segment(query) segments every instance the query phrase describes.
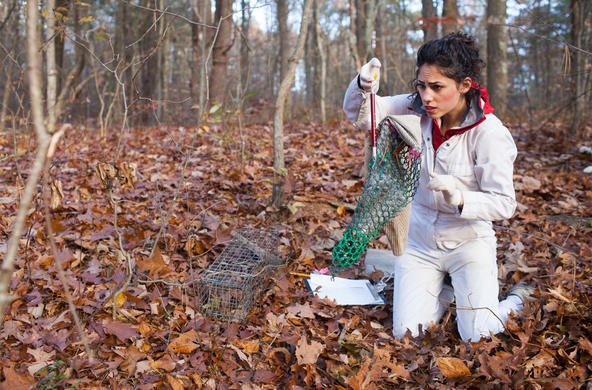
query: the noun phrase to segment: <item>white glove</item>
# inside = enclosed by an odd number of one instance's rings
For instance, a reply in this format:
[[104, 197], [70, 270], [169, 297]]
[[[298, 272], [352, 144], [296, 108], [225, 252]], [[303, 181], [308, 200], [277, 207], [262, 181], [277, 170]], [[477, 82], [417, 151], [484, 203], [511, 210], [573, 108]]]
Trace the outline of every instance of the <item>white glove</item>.
[[458, 207], [463, 201], [462, 193], [456, 186], [455, 178], [450, 175], [440, 175], [430, 174], [431, 179], [427, 185], [426, 188], [434, 191], [438, 191], [442, 192], [445, 202], [453, 206]]
[[375, 93], [379, 90], [380, 69], [381, 65], [380, 61], [376, 58], [372, 58], [369, 62], [362, 66], [360, 70], [359, 81], [361, 87], [364, 91], [369, 92]]

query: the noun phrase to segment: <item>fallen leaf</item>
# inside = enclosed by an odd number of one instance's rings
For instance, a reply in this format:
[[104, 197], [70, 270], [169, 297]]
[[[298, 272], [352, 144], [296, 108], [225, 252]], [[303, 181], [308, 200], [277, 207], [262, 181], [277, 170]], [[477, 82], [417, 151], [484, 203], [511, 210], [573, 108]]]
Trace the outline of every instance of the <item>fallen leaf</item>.
[[115, 335], [119, 340], [124, 341], [130, 338], [134, 337], [138, 337], [140, 334], [135, 326], [131, 324], [116, 320], [112, 321], [110, 320], [106, 320], [102, 322], [104, 331], [108, 334]]
[[184, 388], [184, 387], [181, 382], [176, 379], [170, 375], [168, 373], [166, 376], [168, 382], [172, 389], [173, 390], [183, 390]]
[[176, 364], [173, 360], [169, 354], [165, 354], [164, 357], [158, 360], [151, 363], [151, 367], [157, 370], [161, 369], [168, 372], [175, 370]]
[[260, 342], [256, 340], [240, 340], [235, 343], [237, 347], [244, 351], [246, 353], [255, 353], [259, 351], [260, 346]]
[[170, 271], [165, 263], [159, 247], [157, 246], [154, 251], [152, 257], [140, 261], [136, 264], [141, 272], [149, 271], [149, 276], [152, 277], [170, 272]]
[[138, 361], [145, 358], [146, 354], [142, 352], [136, 347], [132, 345], [127, 349], [126, 360], [119, 367], [124, 370], [128, 373], [128, 376], [132, 376], [136, 370], [136, 366]]
[[51, 344], [57, 347], [60, 351], [64, 351], [69, 344], [68, 339], [72, 332], [72, 329], [59, 329], [61, 330], [51, 332], [46, 336], [46, 340]]
[[314, 319], [315, 317], [314, 313], [309, 303], [308, 302], [304, 304], [297, 304], [287, 307], [287, 312], [292, 315], [297, 316], [301, 318], [305, 318]]
[[243, 361], [248, 364], [249, 368], [253, 368], [251, 360], [242, 350], [235, 346], [231, 344], [229, 344], [229, 347], [234, 350], [237, 354], [238, 357]]
[[27, 353], [32, 355], [34, 358], [36, 363], [37, 362], [46, 362], [53, 359], [55, 356], [55, 351], [53, 350], [49, 352], [45, 352], [43, 348], [42, 347], [34, 349], [32, 348], [27, 348]]
[[0, 382], [0, 390], [27, 390], [32, 387], [35, 383], [35, 379], [30, 375], [25, 374], [21, 373], [12, 367], [5, 366], [2, 369], [5, 378], [3, 382]]
[[565, 290], [564, 292], [562, 286], [559, 286], [555, 288], [549, 288], [548, 290], [549, 292], [552, 296], [561, 300], [568, 303], [572, 303], [571, 299], [565, 296]]
[[197, 333], [194, 329], [182, 334], [171, 342], [169, 345], [169, 349], [176, 354], [188, 354], [199, 348], [199, 345], [194, 342], [197, 340]]
[[320, 354], [324, 349], [324, 345], [314, 340], [312, 340], [310, 344], [307, 341], [305, 336], [302, 336], [299, 340], [297, 344], [296, 351], [297, 360], [299, 365], [311, 364], [315, 364]]
[[548, 352], [542, 351], [531, 359], [526, 362], [524, 366], [527, 372], [531, 370], [535, 367], [545, 367], [545, 366], [549, 367], [554, 365], [554, 358]]
[[590, 342], [587, 338], [581, 337], [578, 341], [580, 348], [584, 349], [588, 354], [592, 356], [592, 342]]
[[139, 374], [143, 374], [152, 370], [151, 361], [149, 360], [145, 360], [138, 362], [136, 365], [136, 373]]
[[263, 369], [260, 369], [256, 370], [253, 376], [253, 381], [260, 383], [265, 383], [269, 384], [274, 379], [276, 375], [272, 372], [268, 370]]
[[466, 376], [470, 376], [471, 372], [464, 362], [464, 361], [458, 358], [450, 357], [439, 357], [435, 360], [438, 367], [442, 373], [446, 378], [453, 378]]
[[64, 195], [61, 182], [59, 179], [55, 179], [50, 185], [51, 189], [51, 195], [50, 206], [52, 210], [54, 210], [58, 208], [62, 201], [64, 197]]

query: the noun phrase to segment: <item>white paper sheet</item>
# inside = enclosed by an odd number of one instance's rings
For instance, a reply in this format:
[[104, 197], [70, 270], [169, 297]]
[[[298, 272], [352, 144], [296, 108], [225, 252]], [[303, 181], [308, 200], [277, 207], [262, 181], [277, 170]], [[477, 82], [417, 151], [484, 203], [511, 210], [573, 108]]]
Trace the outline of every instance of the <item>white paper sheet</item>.
[[317, 295], [321, 298], [327, 298], [331, 300], [335, 300], [338, 305], [377, 305], [384, 304], [384, 300], [378, 295], [374, 287], [369, 280], [355, 280], [336, 277], [333, 279], [331, 275], [311, 274], [309, 279], [307, 279], [307, 283], [313, 293]]

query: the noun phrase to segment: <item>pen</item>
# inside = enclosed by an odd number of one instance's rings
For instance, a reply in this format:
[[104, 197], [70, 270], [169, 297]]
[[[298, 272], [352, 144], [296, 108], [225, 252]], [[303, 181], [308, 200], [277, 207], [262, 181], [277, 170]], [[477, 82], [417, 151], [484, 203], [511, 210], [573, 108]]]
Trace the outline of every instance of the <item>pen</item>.
[[310, 274], [306, 274], [293, 272], [290, 272], [291, 275], [299, 276], [303, 277], [310, 278]]

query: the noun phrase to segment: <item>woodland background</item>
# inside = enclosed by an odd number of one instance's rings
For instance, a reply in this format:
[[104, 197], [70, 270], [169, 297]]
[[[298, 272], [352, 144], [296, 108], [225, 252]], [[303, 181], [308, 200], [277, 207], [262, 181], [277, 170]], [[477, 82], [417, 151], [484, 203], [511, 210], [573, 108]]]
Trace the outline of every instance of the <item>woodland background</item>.
[[[592, 165], [590, 111], [592, 83], [592, 2], [584, 0], [558, 1], [389, 0], [233, 2], [228, 0], [154, 1], [95, 1], [50, 0], [39, 2], [0, 1], [0, 65], [6, 78], [0, 86], [0, 237], [0, 341], [0, 388], [153, 388], [264, 389], [341, 388], [364, 389], [411, 388], [591, 388], [592, 358], [591, 182], [587, 167]], [[375, 55], [382, 61], [381, 94], [407, 93], [414, 74], [414, 53], [422, 42], [458, 29], [475, 35], [488, 65], [482, 83], [488, 88], [494, 108], [510, 129], [520, 150], [514, 174], [519, 207], [513, 219], [496, 224], [501, 296], [516, 282], [524, 281], [538, 288], [523, 314], [509, 322], [505, 333], [469, 347], [458, 338], [452, 307], [443, 321], [416, 339], [395, 340], [391, 335], [391, 307], [340, 307], [309, 296], [300, 277], [289, 274], [325, 267], [353, 212], [362, 184], [364, 135], [347, 123], [340, 109], [345, 88], [363, 63]], [[269, 284], [245, 323], [219, 322], [201, 314], [194, 281], [220, 253], [234, 231], [245, 226], [276, 228], [281, 236], [280, 253], [289, 263], [269, 272]], [[359, 277], [362, 266], [347, 270], [349, 277]], [[372, 245], [387, 249], [384, 236]]]

